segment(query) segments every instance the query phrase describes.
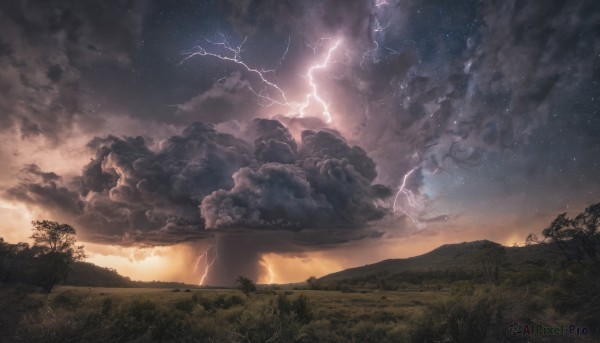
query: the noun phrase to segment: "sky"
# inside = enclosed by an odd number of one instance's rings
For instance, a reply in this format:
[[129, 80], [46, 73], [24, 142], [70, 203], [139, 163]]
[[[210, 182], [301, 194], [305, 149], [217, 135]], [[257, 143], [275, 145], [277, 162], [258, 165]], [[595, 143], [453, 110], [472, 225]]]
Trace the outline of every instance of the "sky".
[[168, 280], [207, 285], [231, 285], [239, 274], [262, 283], [288, 283], [386, 259], [420, 255], [442, 244], [487, 239], [506, 245], [522, 244], [529, 232], [540, 232], [561, 212], [575, 213], [600, 200], [600, 5], [597, 1], [289, 0], [156, 1], [138, 0], [92, 2], [35, 0], [0, 2], [0, 236], [11, 242], [28, 240], [32, 220], [49, 219], [73, 225], [86, 248], [89, 261], [139, 280]]

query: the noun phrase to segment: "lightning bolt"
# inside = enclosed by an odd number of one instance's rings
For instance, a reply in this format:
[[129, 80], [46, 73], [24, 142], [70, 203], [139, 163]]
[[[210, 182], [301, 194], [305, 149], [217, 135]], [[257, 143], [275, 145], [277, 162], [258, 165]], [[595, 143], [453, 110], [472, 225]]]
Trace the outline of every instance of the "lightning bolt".
[[[390, 4], [384, 0], [375, 0], [373, 6], [373, 10], [371, 14], [372, 24], [371, 23], [372, 31], [370, 35], [371, 44], [373, 47], [367, 50], [363, 53], [361, 61], [359, 65], [363, 69], [365, 63], [370, 56], [379, 49], [379, 44], [375, 37], [380, 34], [384, 32], [390, 24], [391, 18], [388, 21], [386, 25], [382, 26], [378, 18], [378, 11], [385, 6]], [[374, 55], [372, 60], [375, 64], [379, 62], [379, 58]]]
[[269, 284], [273, 284], [274, 282], [275, 276], [276, 276], [272, 269], [271, 265], [268, 262], [267, 265], [269, 276]]
[[405, 189], [406, 184], [407, 180], [411, 175], [413, 172], [419, 168], [419, 166], [416, 166], [407, 172], [403, 177], [402, 182], [395, 196], [393, 203], [393, 212], [397, 211], [396, 210], [396, 205], [398, 198], [400, 194], [404, 194], [408, 197], [409, 205], [414, 207], [414, 205], [410, 203], [412, 202], [411, 198], [409, 194], [412, 194], [412, 191], [408, 190]]
[[390, 4], [385, 0], [376, 0], [375, 3], [375, 8], [377, 8], [381, 6], [388, 5]]
[[[367, 50], [363, 53], [362, 58], [360, 64], [359, 64], [361, 68], [364, 68], [364, 64], [367, 58], [371, 53], [375, 52], [379, 48], [379, 44], [374, 40], [371, 42], [374, 44], [374, 48]], [[378, 62], [378, 59], [374, 58], [373, 62]]]
[[[278, 85], [274, 82], [270, 80], [270, 75], [275, 75], [277, 70], [281, 65], [289, 50], [290, 42], [289, 36], [288, 41], [285, 51], [274, 69], [257, 68], [253, 67], [244, 62], [241, 56], [247, 36], [238, 47], [233, 47], [224, 35], [220, 33], [221, 41], [215, 42], [207, 39], [206, 41], [213, 46], [221, 49], [224, 53], [212, 52], [207, 50], [201, 46], [195, 46], [190, 52], [184, 52], [184, 59], [178, 64], [180, 65], [189, 59], [198, 56], [207, 56], [230, 62], [239, 66], [248, 72], [258, 77], [263, 87], [258, 92], [249, 85], [249, 90], [259, 98], [259, 104], [266, 107], [277, 105], [287, 107], [291, 112], [300, 112], [300, 117], [304, 117], [307, 109], [313, 99], [322, 109], [322, 114], [326, 119], [327, 123], [331, 123], [332, 117], [328, 104], [319, 93], [319, 88], [314, 76], [314, 72], [324, 69], [330, 64], [333, 52], [338, 48], [341, 43], [341, 39], [334, 42], [328, 50], [323, 63], [313, 65], [309, 68], [306, 74], [310, 91], [305, 97], [304, 102], [290, 101], [285, 91]], [[322, 45], [324, 41], [332, 40], [329, 38], [320, 38], [313, 46], [308, 45], [316, 53], [317, 48]]]
[[[242, 60], [241, 55], [243, 46], [247, 40], [247, 36], [238, 47], [232, 47], [226, 37], [221, 33], [222, 42], [214, 42], [207, 39], [206, 41], [214, 46], [220, 47], [224, 50], [226, 54], [221, 54], [208, 51], [200, 45], [193, 48], [193, 51], [183, 53], [186, 57], [178, 64], [180, 65], [189, 59], [196, 56], [210, 56], [221, 60], [228, 61], [240, 66], [247, 71], [259, 77], [262, 83], [266, 86], [259, 92], [254, 91], [252, 88], [250, 90], [261, 99], [266, 100], [268, 104], [265, 106], [270, 106], [274, 104], [287, 105], [289, 104], [285, 92], [276, 84], [268, 80], [266, 75], [270, 73], [275, 73], [276, 68], [270, 69], [259, 69], [251, 67]], [[269, 88], [279, 95], [279, 99], [272, 98], [268, 92]], [[278, 66], [281, 64], [289, 49], [289, 38], [288, 41], [288, 46], [279, 62]]]
[[203, 255], [202, 255], [198, 257], [195, 264], [194, 268], [193, 273], [196, 273], [201, 259]]
[[311, 98], [321, 105], [323, 109], [323, 115], [326, 117], [327, 123], [331, 123], [332, 117], [329, 108], [329, 104], [324, 101], [321, 97], [318, 92], [318, 88], [315, 82], [313, 73], [314, 71], [326, 68], [331, 59], [332, 53], [337, 49], [341, 42], [341, 40], [337, 40], [329, 49], [324, 60], [322, 64], [317, 64], [312, 66], [308, 69], [307, 76], [309, 83], [311, 91], [306, 97], [305, 102], [301, 105], [300, 110], [300, 117], [304, 117], [307, 106], [308, 107]]
[[196, 273], [200, 264], [203, 259], [204, 262], [204, 270], [201, 276], [199, 283], [200, 286], [203, 286], [206, 279], [211, 269], [218, 257], [218, 239], [212, 243], [199, 255], [194, 268], [194, 273]]

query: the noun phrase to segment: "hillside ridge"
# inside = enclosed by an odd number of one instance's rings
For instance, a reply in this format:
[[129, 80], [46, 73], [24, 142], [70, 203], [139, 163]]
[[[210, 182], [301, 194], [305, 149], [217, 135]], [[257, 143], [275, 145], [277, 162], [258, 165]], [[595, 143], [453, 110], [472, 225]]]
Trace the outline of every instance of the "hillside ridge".
[[[498, 243], [487, 240], [478, 240], [476, 241], [444, 244], [426, 253], [408, 258], [388, 259], [370, 264], [350, 268], [329, 274], [319, 278], [324, 281], [329, 281], [355, 278], [373, 274], [386, 273], [393, 273], [435, 270], [457, 269], [466, 270], [474, 270], [480, 268], [478, 257], [485, 245], [492, 245], [503, 246]], [[508, 268], [517, 268], [521, 265], [544, 265], [557, 262], [552, 251], [543, 246], [533, 245], [519, 247], [504, 247], [505, 254], [503, 264]]]

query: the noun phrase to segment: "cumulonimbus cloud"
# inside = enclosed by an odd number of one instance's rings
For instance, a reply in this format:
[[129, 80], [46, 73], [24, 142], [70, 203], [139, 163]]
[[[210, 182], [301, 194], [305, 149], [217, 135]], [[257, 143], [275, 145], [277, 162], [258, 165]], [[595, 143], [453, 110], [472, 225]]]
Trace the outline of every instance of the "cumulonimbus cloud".
[[[255, 119], [246, 130], [246, 141], [217, 131], [212, 124], [193, 123], [181, 133], [162, 142], [156, 151], [151, 150], [142, 137], [113, 137], [94, 138], [88, 145], [95, 155], [79, 175], [68, 183], [61, 183], [58, 175], [42, 172], [37, 166], [29, 166], [26, 171], [32, 176], [6, 192], [11, 198], [59, 211], [75, 218], [84, 231], [83, 235], [94, 239], [125, 244], [134, 242], [153, 244], [170, 243], [179, 233], [183, 239], [205, 237], [205, 229], [225, 230], [229, 228], [240, 229], [296, 230], [326, 228], [344, 230], [356, 230], [366, 223], [383, 217], [387, 210], [376, 201], [390, 195], [385, 186], [372, 183], [376, 176], [375, 164], [360, 147], [350, 146], [339, 133], [331, 130], [304, 131], [299, 145], [284, 125], [275, 120]], [[162, 235], [169, 238], [160, 243]]]

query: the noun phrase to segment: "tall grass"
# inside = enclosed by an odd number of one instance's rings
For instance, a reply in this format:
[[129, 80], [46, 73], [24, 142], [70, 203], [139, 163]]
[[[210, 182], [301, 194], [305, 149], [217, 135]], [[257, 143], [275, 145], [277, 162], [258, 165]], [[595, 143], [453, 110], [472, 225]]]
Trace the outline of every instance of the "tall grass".
[[416, 342], [507, 342], [508, 325], [514, 321], [525, 322], [542, 320], [548, 306], [543, 301], [543, 294], [532, 297], [527, 289], [516, 289], [500, 285], [474, 285], [468, 282], [457, 282], [448, 287], [452, 291], [446, 294], [418, 292], [413, 293], [399, 292], [347, 293], [319, 291], [307, 291], [254, 293], [247, 296], [229, 291], [168, 292], [162, 291], [132, 295], [69, 291], [54, 294], [43, 301], [31, 302], [36, 305], [25, 312], [15, 333], [6, 341], [15, 342], [272, 342], [297, 342], [301, 343], [324, 342]]

